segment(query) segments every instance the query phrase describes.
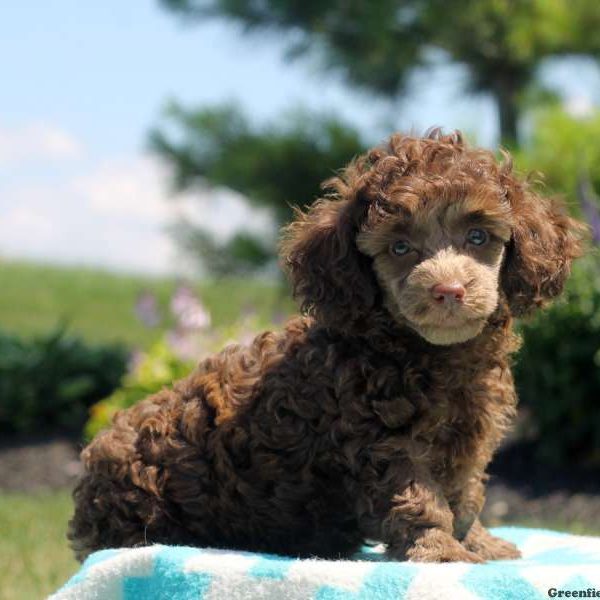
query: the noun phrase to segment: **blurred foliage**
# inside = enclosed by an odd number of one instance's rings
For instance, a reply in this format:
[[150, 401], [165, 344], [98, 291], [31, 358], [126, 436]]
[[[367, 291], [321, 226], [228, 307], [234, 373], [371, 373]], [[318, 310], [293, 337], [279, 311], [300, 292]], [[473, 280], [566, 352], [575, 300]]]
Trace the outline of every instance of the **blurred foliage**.
[[[592, 247], [588, 256], [576, 261], [564, 295], [532, 320], [521, 322], [520, 327], [525, 342], [518, 358], [515, 373], [521, 404], [529, 409], [536, 434], [539, 458], [547, 462], [568, 465], [575, 460], [600, 465], [600, 415], [596, 407], [600, 394], [600, 249]], [[520, 170], [541, 173], [547, 194], [565, 197], [570, 213], [591, 223], [593, 240], [600, 240], [599, 215], [600, 205], [595, 190], [600, 190], [600, 112], [589, 110], [578, 116], [570, 115], [551, 97], [532, 112], [531, 131], [514, 157]]]
[[162, 341], [157, 343], [138, 357], [136, 367], [122, 379], [121, 387], [109, 396], [96, 403], [90, 410], [90, 417], [84, 429], [85, 438], [89, 440], [104, 428], [108, 427], [117, 411], [127, 408], [151, 394], [155, 393], [166, 387], [170, 387], [175, 381], [189, 375], [198, 361], [202, 357], [221, 350], [227, 345], [233, 343], [248, 344], [262, 327], [255, 313], [249, 314], [226, 327], [199, 332], [189, 332], [189, 337], [179, 338], [168, 336]]
[[255, 271], [274, 259], [276, 234], [280, 226], [291, 218], [292, 207], [310, 204], [318, 197], [321, 182], [366, 148], [357, 130], [334, 117], [299, 111], [287, 114], [280, 122], [254, 127], [239, 108], [232, 105], [189, 111], [174, 103], [168, 111], [165, 128], [153, 130], [150, 137], [153, 149], [169, 163], [174, 173], [175, 187], [179, 190], [202, 189], [206, 186], [224, 186], [242, 194], [253, 207], [267, 209], [274, 219], [274, 230], [271, 236], [243, 232], [224, 242], [220, 242], [204, 230], [198, 230], [188, 223], [179, 225], [176, 232], [182, 246], [203, 257], [203, 266], [216, 275]]
[[164, 387], [171, 386], [174, 381], [188, 375], [192, 369], [192, 364], [178, 358], [165, 342], [158, 342], [148, 352], [144, 354], [139, 363], [133, 371], [125, 376], [121, 383], [121, 387], [109, 396], [96, 403], [90, 410], [90, 416], [83, 433], [88, 441], [111, 423], [113, 417], [118, 410], [129, 407], [149, 395], [158, 391]]
[[576, 263], [565, 294], [545, 311], [538, 314], [533, 320], [521, 322], [520, 328], [524, 342], [517, 361], [515, 375], [521, 404], [531, 410], [537, 437], [537, 446], [540, 458], [551, 463], [573, 464], [573, 461], [600, 465], [600, 412], [597, 407], [600, 396], [600, 250], [596, 249]]
[[181, 221], [174, 226], [172, 230], [180, 247], [190, 255], [196, 257], [200, 257], [202, 265], [213, 275], [218, 278], [237, 275], [242, 276], [250, 272], [259, 272], [269, 266], [273, 262], [275, 241], [271, 238], [265, 241], [259, 235], [241, 231], [237, 232], [230, 238], [224, 241], [219, 241], [210, 231], [196, 227], [185, 221]]
[[470, 90], [490, 92], [498, 104], [502, 138], [505, 143], [512, 144], [517, 140], [517, 122], [521, 97], [535, 80], [537, 68], [543, 59], [550, 57], [580, 55], [600, 56], [600, 11], [596, 0], [456, 0], [449, 4], [446, 0], [418, 0], [365, 2], [361, 0], [307, 0], [301, 3], [290, 0], [160, 0], [165, 7], [191, 20], [219, 17], [241, 24], [249, 31], [271, 30], [288, 33], [288, 57], [298, 57], [316, 49], [325, 69], [341, 72], [350, 84], [387, 97], [405, 93], [414, 69], [432, 63], [432, 56], [441, 56], [467, 67], [470, 77], [468, 82]]
[[578, 185], [582, 177], [588, 179], [595, 190], [600, 191], [600, 110], [591, 110], [586, 114], [577, 117], [569, 114], [560, 106], [555, 103], [550, 103], [533, 111], [532, 115], [531, 132], [515, 156], [519, 169], [527, 171], [537, 171], [543, 174], [543, 180], [550, 193], [559, 193], [569, 201], [572, 209], [577, 212], [578, 197], [577, 192]]
[[[466, 67], [466, 91], [490, 93], [497, 103], [502, 142], [513, 149], [517, 146], [519, 118], [527, 110], [552, 96], [537, 76], [543, 60], [563, 56], [600, 57], [600, 13], [596, 0], [457, 0], [450, 5], [444, 0], [381, 1], [374, 3], [350, 0], [292, 2], [288, 0], [160, 0], [164, 7], [191, 22], [217, 18], [226, 19], [250, 31], [286, 34], [288, 58], [319, 55], [324, 71], [342, 74], [349, 85], [389, 100], [408, 92], [414, 71], [449, 61]], [[299, 112], [278, 123], [261, 128], [253, 126], [235, 106], [188, 111], [175, 104], [171, 109], [167, 126], [152, 133], [152, 146], [173, 167], [177, 190], [188, 189], [207, 184], [232, 188], [247, 198], [253, 205], [268, 209], [278, 227], [290, 218], [289, 206], [309, 204], [318, 196], [318, 185], [334, 170], [343, 167], [352, 156], [363, 151], [365, 144], [355, 129], [337, 119]], [[223, 244], [206, 232], [194, 230], [189, 224], [181, 224], [176, 235], [185, 249], [204, 258], [204, 265], [216, 274], [257, 272], [273, 260], [275, 231], [271, 240], [246, 231]]]
[[85, 422], [88, 407], [111, 392], [119, 383], [126, 369], [128, 353], [124, 347], [119, 345], [101, 346], [89, 346], [60, 329], [48, 335], [27, 341], [0, 332], [0, 432], [36, 432], [58, 428], [77, 429]]

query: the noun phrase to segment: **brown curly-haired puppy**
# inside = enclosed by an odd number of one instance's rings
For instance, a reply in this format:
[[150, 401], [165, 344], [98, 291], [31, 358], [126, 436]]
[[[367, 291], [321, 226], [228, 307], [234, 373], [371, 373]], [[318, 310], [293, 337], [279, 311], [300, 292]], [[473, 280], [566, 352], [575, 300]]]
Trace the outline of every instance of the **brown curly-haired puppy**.
[[338, 557], [351, 555], [367, 538], [386, 542], [388, 555], [397, 560], [474, 562], [520, 556], [514, 545], [491, 536], [477, 519], [484, 501], [485, 470], [514, 414], [516, 400], [509, 360], [519, 343], [512, 331], [512, 317], [526, 314], [561, 292], [573, 258], [580, 254], [582, 226], [567, 216], [556, 202], [541, 197], [512, 173], [509, 159], [499, 164], [491, 152], [469, 148], [458, 133], [445, 136], [436, 131], [423, 138], [394, 135], [386, 145], [358, 158], [327, 185], [329, 192], [283, 232], [282, 259], [307, 316], [292, 319], [281, 332], [263, 332], [248, 346], [232, 346], [202, 362], [190, 376], [116, 416], [112, 428], [99, 435], [82, 453], [86, 472], [74, 493], [76, 508], [68, 536], [79, 559], [100, 548], [156, 543], [225, 547], [302, 556]]

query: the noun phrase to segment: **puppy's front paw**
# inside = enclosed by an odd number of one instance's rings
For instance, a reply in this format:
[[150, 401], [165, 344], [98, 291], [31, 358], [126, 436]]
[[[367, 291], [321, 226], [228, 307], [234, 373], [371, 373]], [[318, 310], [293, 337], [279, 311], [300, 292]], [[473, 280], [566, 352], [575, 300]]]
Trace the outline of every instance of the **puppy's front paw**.
[[443, 531], [434, 529], [424, 530], [422, 534], [415, 538], [413, 543], [405, 548], [401, 551], [394, 552], [393, 549], [388, 550], [388, 554], [399, 560], [408, 560], [414, 562], [457, 562], [482, 563], [486, 561], [479, 555], [467, 549], [459, 542], [449, 534]]
[[512, 543], [492, 535], [477, 520], [473, 525], [462, 543], [466, 550], [475, 553], [485, 560], [512, 560], [521, 558], [521, 553], [516, 546]]
[[456, 562], [483, 563], [486, 561], [480, 555], [467, 550], [459, 543], [456, 545], [448, 545], [434, 549], [419, 547], [415, 547], [407, 552], [407, 559], [413, 562]]

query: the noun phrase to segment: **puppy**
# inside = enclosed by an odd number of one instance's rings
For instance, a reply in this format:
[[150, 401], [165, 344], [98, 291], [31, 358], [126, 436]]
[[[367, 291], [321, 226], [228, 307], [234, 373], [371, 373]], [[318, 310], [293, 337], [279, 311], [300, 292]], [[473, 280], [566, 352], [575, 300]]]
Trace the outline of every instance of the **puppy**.
[[305, 315], [291, 320], [281, 332], [260, 334], [249, 346], [231, 346], [204, 361], [185, 379], [116, 415], [112, 427], [99, 435], [81, 454], [86, 471], [74, 492], [75, 510], [68, 535], [79, 560], [102, 548], [157, 543], [223, 547], [300, 556], [348, 557], [368, 539], [384, 541], [391, 560], [478, 562], [519, 557], [516, 547], [489, 534], [477, 518], [484, 504], [485, 470], [515, 412], [516, 399], [509, 359], [518, 346], [511, 319], [531, 312], [561, 292], [573, 259], [580, 254], [583, 226], [565, 214], [559, 203], [540, 197], [513, 173], [509, 158], [498, 164], [491, 152], [469, 148], [458, 133], [443, 136], [437, 129], [424, 138], [393, 135], [387, 144], [353, 161], [340, 175], [325, 183], [328, 193], [284, 230], [280, 254]]

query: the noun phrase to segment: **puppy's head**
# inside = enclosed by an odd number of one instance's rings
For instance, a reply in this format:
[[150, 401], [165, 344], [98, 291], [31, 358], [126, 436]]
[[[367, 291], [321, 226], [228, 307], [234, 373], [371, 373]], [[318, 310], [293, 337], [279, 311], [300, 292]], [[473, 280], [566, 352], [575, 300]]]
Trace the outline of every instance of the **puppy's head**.
[[281, 251], [295, 290], [306, 308], [327, 326], [340, 329], [353, 327], [370, 312], [384, 307], [396, 322], [413, 330], [432, 344], [446, 345], [467, 341], [480, 333], [503, 297], [515, 316], [523, 315], [561, 292], [573, 258], [580, 254], [580, 234], [584, 227], [566, 215], [559, 204], [539, 196], [513, 174], [508, 156], [499, 164], [490, 152], [467, 148], [458, 132], [447, 137], [434, 130], [426, 139], [394, 135], [386, 145], [356, 159], [340, 176], [325, 183], [331, 195], [316, 202], [306, 214], [300, 212], [285, 232]]

